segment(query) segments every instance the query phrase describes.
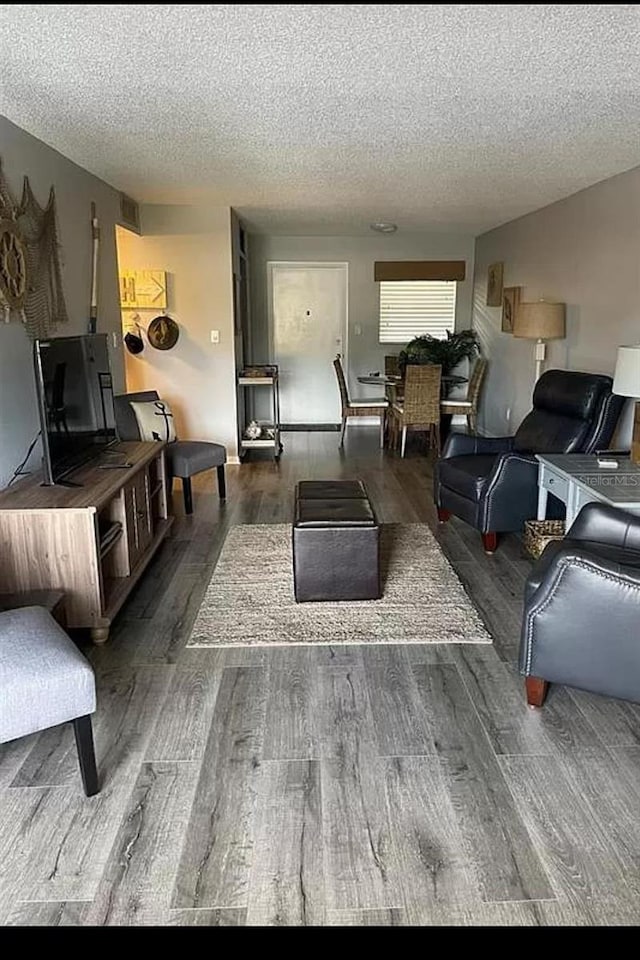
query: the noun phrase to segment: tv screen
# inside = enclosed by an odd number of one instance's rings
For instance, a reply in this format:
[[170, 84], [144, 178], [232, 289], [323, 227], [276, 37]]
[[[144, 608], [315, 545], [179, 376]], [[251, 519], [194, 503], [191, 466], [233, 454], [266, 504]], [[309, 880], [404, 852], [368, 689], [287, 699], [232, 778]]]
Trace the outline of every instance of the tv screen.
[[88, 335], [35, 341], [35, 365], [43, 443], [45, 483], [52, 484], [59, 482], [73, 470], [95, 456], [116, 438], [112, 383], [106, 334]]

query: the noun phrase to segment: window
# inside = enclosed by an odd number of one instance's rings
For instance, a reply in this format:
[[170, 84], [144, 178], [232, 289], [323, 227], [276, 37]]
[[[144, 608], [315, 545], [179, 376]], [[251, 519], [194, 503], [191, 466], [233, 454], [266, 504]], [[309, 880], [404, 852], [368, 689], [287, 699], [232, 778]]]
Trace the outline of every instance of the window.
[[379, 342], [384, 343], [405, 344], [417, 336], [428, 334], [444, 340], [448, 331], [453, 331], [455, 325], [456, 281], [428, 280], [412, 280], [410, 281], [380, 281], [380, 301]]

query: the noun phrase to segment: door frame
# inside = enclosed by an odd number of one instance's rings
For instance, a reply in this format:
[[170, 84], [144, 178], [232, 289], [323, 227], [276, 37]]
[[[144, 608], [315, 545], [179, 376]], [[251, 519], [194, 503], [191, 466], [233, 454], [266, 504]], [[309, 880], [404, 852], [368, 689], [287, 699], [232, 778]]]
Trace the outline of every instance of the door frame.
[[349, 261], [338, 261], [270, 260], [266, 262], [267, 274], [267, 302], [269, 359], [271, 363], [276, 363], [275, 348], [275, 328], [273, 304], [273, 280], [274, 268], [282, 267], [290, 269], [327, 268], [341, 268], [344, 276], [344, 329], [342, 333], [342, 363], [346, 379], [349, 384], [348, 352], [349, 348], [348, 334], [349, 328]]

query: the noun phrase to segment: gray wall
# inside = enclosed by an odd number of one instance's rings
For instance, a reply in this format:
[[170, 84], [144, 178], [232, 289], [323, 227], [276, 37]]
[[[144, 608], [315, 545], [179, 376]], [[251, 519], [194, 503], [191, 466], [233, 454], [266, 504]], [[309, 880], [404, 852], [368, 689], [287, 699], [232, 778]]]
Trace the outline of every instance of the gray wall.
[[[470, 327], [473, 266], [473, 238], [466, 236], [439, 234], [398, 234], [390, 236], [373, 234], [369, 237], [294, 237], [251, 235], [249, 249], [251, 296], [251, 323], [252, 327], [251, 360], [256, 363], [269, 361], [267, 261], [324, 261], [349, 262], [347, 373], [353, 392], [366, 397], [368, 388], [357, 384], [357, 376], [371, 371], [384, 369], [384, 354], [399, 352], [402, 345], [380, 344], [378, 338], [379, 305], [378, 287], [373, 278], [375, 260], [434, 259], [458, 259], [467, 261], [466, 280], [458, 285], [456, 319], [457, 329]], [[360, 336], [355, 333], [357, 325], [362, 330]], [[377, 392], [374, 386], [368, 393]]]
[[[46, 204], [51, 185], [55, 186], [63, 282], [70, 323], [58, 328], [56, 335], [62, 336], [86, 332], [90, 295], [91, 247], [90, 204], [96, 202], [102, 237], [100, 259], [98, 332], [120, 332], [120, 320], [114, 227], [119, 214], [119, 194], [112, 188], [4, 118], [0, 116], [0, 159], [14, 196], [20, 197], [23, 176], [28, 175], [35, 196], [42, 205]], [[7, 483], [39, 427], [33, 375], [31, 345], [19, 321], [8, 324], [0, 323], [0, 489]], [[114, 349], [110, 339], [111, 362], [116, 388], [124, 385], [122, 349], [120, 344]], [[28, 466], [36, 469], [39, 465], [40, 451], [37, 447]]]
[[[640, 167], [603, 182], [485, 234], [476, 240], [473, 320], [490, 363], [480, 422], [486, 433], [497, 435], [513, 432], [529, 409], [535, 376], [534, 343], [500, 332], [501, 309], [485, 306], [487, 266], [494, 261], [503, 261], [505, 286], [523, 286], [523, 300], [549, 299], [567, 303], [567, 339], [548, 343], [546, 369], [557, 368], [612, 374], [618, 345], [640, 342]], [[628, 443], [631, 406], [629, 402], [621, 421], [619, 441]]]

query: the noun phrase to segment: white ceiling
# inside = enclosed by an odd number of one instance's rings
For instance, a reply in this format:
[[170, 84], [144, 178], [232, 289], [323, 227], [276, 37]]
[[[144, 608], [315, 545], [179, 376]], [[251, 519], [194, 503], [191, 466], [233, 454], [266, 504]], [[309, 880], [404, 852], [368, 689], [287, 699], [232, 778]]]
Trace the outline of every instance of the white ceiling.
[[0, 5], [0, 109], [12, 120], [141, 202], [233, 204], [257, 230], [283, 234], [362, 234], [373, 220], [394, 220], [402, 231], [435, 230], [478, 233], [640, 163], [640, 5], [169, 5]]

